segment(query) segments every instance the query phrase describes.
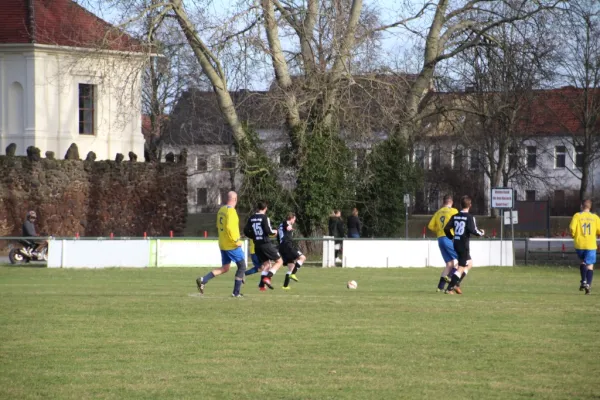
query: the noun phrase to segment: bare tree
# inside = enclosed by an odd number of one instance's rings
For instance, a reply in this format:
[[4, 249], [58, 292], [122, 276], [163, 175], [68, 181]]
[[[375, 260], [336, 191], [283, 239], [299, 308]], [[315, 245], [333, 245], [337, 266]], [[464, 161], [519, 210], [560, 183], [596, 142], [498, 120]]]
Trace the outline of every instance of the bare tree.
[[579, 127], [575, 129], [565, 127], [570, 136], [568, 140], [576, 150], [576, 170], [571, 172], [580, 180], [579, 196], [581, 201], [589, 195], [589, 185], [591, 168], [595, 161], [600, 159], [600, 3], [593, 0], [584, 0], [571, 3], [569, 9], [558, 15], [557, 24], [561, 31], [561, 41], [557, 59], [559, 67], [560, 80], [579, 90], [571, 90], [563, 92], [563, 101], [568, 104], [579, 123]]
[[[421, 35], [424, 42], [423, 58], [417, 76], [408, 93], [397, 131], [400, 136], [409, 139], [415, 133], [415, 125], [422, 116], [421, 112], [429, 99], [428, 94], [434, 82], [436, 70], [440, 65], [470, 49], [491, 45], [499, 42], [497, 36], [500, 27], [526, 20], [543, 11], [551, 10], [564, 2], [560, 0], [500, 0], [496, 1], [480, 0], [459, 1], [441, 0], [437, 2], [427, 2], [415, 14], [378, 29], [388, 29], [396, 27], [403, 27], [417, 35]], [[417, 26], [422, 20], [423, 16], [430, 16], [430, 23], [424, 32]]]
[[535, 166], [527, 159], [527, 146], [535, 147], [535, 153], [544, 152], [545, 143], [531, 133], [537, 93], [543, 82], [548, 81], [551, 69], [552, 47], [543, 21], [520, 22], [514, 26], [504, 25], [492, 31], [495, 41], [488, 46], [483, 46], [467, 50], [457, 58], [457, 65], [461, 78], [458, 82], [466, 88], [466, 93], [450, 96], [450, 104], [458, 111], [449, 119], [462, 146], [470, 152], [469, 161], [470, 167], [483, 171], [489, 180], [492, 187], [507, 187], [510, 183], [522, 186], [544, 183], [547, 175], [539, 161], [542, 157], [535, 157]]

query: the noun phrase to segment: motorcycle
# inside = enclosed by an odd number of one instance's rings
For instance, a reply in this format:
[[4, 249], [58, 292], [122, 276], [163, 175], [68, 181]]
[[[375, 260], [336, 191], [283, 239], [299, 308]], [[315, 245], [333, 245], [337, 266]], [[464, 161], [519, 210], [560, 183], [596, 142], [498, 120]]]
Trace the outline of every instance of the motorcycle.
[[10, 244], [8, 257], [11, 264], [19, 264], [28, 263], [34, 261], [42, 261], [47, 262], [48, 258], [48, 243], [49, 242], [45, 241], [37, 246], [39, 247], [34, 251], [34, 247], [29, 243], [25, 241], [18, 241], [16, 245]]

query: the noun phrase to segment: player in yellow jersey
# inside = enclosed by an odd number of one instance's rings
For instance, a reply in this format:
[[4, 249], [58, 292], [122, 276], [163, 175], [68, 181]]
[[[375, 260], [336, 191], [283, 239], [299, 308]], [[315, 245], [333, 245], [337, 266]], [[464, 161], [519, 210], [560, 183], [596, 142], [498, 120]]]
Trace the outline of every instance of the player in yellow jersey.
[[570, 225], [571, 234], [574, 240], [574, 246], [577, 254], [581, 261], [580, 268], [581, 279], [580, 286], [580, 291], [585, 290], [586, 295], [590, 294], [591, 287], [593, 276], [593, 266], [596, 262], [597, 240], [597, 236], [600, 235], [600, 219], [597, 215], [590, 212], [592, 205], [591, 200], [587, 199], [582, 202], [581, 212], [575, 214], [572, 219]]
[[203, 277], [199, 277], [196, 281], [199, 292], [203, 294], [207, 282], [214, 277], [228, 272], [232, 261], [236, 263], [237, 267], [232, 297], [244, 297], [240, 292], [246, 270], [245, 257], [242, 247], [242, 241], [240, 240], [239, 219], [235, 206], [237, 205], [237, 194], [232, 191], [227, 194], [227, 203], [219, 209], [217, 216], [217, 225], [219, 241], [219, 247], [221, 252], [222, 264], [221, 268], [215, 269]]
[[457, 255], [454, 249], [452, 241], [445, 235], [444, 228], [452, 216], [459, 212], [453, 207], [453, 199], [451, 195], [445, 195], [443, 199], [444, 205], [432, 217], [427, 228], [436, 234], [438, 241], [438, 245], [445, 263], [447, 264], [441, 274], [437, 290], [438, 292], [443, 291], [446, 283], [450, 281], [449, 277], [453, 275], [457, 262]]

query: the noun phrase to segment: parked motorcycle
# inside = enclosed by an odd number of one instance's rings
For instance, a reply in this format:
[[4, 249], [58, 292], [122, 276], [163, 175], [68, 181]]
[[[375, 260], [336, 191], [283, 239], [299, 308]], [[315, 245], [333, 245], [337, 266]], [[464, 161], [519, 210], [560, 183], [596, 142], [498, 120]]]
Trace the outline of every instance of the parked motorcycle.
[[24, 241], [19, 241], [15, 244], [9, 244], [9, 252], [8, 256], [11, 264], [19, 264], [28, 263], [34, 261], [42, 261], [46, 262], [48, 259], [48, 243], [49, 242], [45, 241], [38, 246], [37, 250], [33, 251], [34, 247], [30, 244]]

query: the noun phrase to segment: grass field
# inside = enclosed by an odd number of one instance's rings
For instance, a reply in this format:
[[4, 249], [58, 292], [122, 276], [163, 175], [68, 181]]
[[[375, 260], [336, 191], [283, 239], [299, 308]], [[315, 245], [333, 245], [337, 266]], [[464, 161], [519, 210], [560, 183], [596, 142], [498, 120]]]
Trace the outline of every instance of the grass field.
[[[600, 399], [600, 292], [585, 297], [578, 290], [579, 271], [575, 269], [534, 267], [474, 269], [463, 283], [464, 296], [450, 296], [434, 292], [440, 269], [302, 269], [292, 291], [257, 292], [255, 278], [249, 278], [243, 299], [230, 298], [233, 274], [210, 281], [205, 297], [198, 297], [193, 279], [207, 269], [155, 269], [60, 270], [0, 267], [0, 399], [50, 398], [55, 399], [548, 399]], [[358, 280], [358, 291], [345, 289], [346, 280]], [[277, 275], [273, 281], [280, 285], [283, 276]]]

